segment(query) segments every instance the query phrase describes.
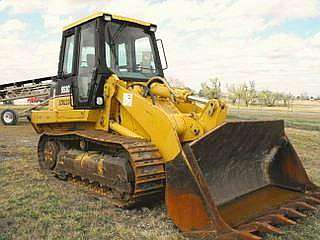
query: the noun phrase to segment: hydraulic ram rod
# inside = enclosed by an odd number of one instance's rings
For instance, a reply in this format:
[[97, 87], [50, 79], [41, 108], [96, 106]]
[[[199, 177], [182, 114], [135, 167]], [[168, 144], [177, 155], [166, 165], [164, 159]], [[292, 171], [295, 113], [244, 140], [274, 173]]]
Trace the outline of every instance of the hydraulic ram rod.
[[186, 98], [190, 101], [193, 101], [198, 102], [203, 104], [207, 104], [209, 101], [208, 99], [196, 96], [193, 96], [191, 95]]

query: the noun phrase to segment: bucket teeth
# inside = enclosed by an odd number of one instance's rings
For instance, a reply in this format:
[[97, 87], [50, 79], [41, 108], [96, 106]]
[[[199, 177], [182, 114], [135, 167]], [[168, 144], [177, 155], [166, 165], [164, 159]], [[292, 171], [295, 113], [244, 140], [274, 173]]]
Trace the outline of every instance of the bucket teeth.
[[251, 223], [241, 226], [240, 229], [244, 231], [254, 232], [258, 231], [259, 232], [265, 233], [278, 234], [280, 235], [284, 233], [279, 229], [280, 228], [275, 227], [270, 224], [266, 222], [261, 222], [258, 221]]
[[314, 192], [309, 195], [315, 198], [320, 199], [320, 192]]
[[309, 204], [312, 205], [320, 205], [320, 199], [314, 197], [308, 196], [303, 199]]
[[290, 218], [303, 218], [307, 216], [307, 215], [304, 214], [292, 208], [284, 207], [283, 206], [280, 210], [282, 214], [283, 214], [289, 217]]
[[280, 214], [269, 214], [271, 215], [267, 215], [259, 219], [260, 220], [269, 222], [273, 224], [280, 225], [280, 224], [285, 225], [295, 225], [296, 223], [296, 222]]
[[261, 240], [264, 239], [260, 237], [249, 232], [239, 232], [239, 238], [243, 240]]
[[317, 208], [303, 201], [296, 201], [298, 202], [294, 202], [287, 205], [287, 207], [291, 207], [299, 210], [309, 210], [313, 211], [317, 210]]
[[317, 194], [310, 193], [309, 195], [305, 196], [299, 200], [289, 203], [277, 210], [259, 218], [255, 221], [240, 225], [237, 229], [241, 232], [249, 233], [254, 236], [253, 233], [258, 232], [262, 233], [275, 234], [282, 235], [283, 234], [282, 230], [273, 225], [294, 225], [297, 223], [292, 219], [308, 217], [307, 215], [299, 211], [308, 210], [314, 210], [318, 209], [312, 205], [320, 205], [320, 199], [317, 198]]

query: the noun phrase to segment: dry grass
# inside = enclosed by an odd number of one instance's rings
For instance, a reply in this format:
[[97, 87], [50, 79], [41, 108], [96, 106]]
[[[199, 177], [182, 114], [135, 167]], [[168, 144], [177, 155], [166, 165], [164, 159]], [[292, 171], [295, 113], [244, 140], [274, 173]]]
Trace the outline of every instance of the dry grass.
[[320, 102], [312, 101], [306, 102], [296, 102], [293, 107], [289, 109], [285, 107], [265, 107], [253, 106], [247, 107], [241, 106], [239, 107], [230, 105], [230, 110], [229, 119], [246, 120], [256, 120], [261, 119], [265, 120], [284, 119], [287, 127], [302, 129], [312, 130], [316, 130], [320, 131]]
[[12, 104], [7, 105], [3, 104], [0, 104], [0, 112], [5, 109], [12, 109], [17, 111], [24, 110], [30, 107], [32, 105], [10, 105]]
[[[117, 239], [121, 240], [142, 239], [174, 240], [185, 239], [173, 224], [166, 216], [166, 210], [163, 203], [151, 208], [146, 208], [130, 210], [122, 210], [111, 205], [102, 198], [95, 195], [85, 187], [75, 185], [41, 174], [37, 165], [35, 148], [36, 148], [37, 137], [28, 125], [22, 125], [15, 127], [8, 127], [0, 126], [0, 166], [0, 236], [0, 240], [11, 239]], [[320, 165], [318, 156], [320, 155], [320, 132], [292, 129], [288, 129], [288, 133], [302, 158], [303, 162], [314, 181], [320, 184]], [[298, 240], [320, 239], [320, 213], [314, 215], [298, 226], [286, 229], [286, 235], [280, 238], [269, 235], [268, 239], [294, 239]]]
[[163, 203], [151, 208], [145, 208], [130, 210], [122, 210], [111, 205], [102, 197], [97, 196], [89, 189], [84, 186], [78, 186], [68, 182], [60, 181], [53, 177], [48, 177], [42, 174], [39, 170], [36, 158], [36, 146], [37, 137], [32, 131], [30, 126], [7, 127], [0, 126], [0, 158], [3, 157], [0, 163], [0, 239], [120, 239], [139, 239], [178, 240], [184, 238], [166, 216], [166, 211]]

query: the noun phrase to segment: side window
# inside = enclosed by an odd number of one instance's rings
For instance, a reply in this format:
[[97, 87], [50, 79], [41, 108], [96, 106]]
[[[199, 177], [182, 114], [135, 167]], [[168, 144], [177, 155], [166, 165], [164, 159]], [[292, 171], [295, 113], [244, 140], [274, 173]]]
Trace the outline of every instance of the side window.
[[126, 45], [127, 44], [123, 43], [118, 45], [118, 65], [119, 67], [126, 66], [127, 66], [127, 60]]
[[110, 47], [108, 43], [105, 43], [105, 49], [106, 61], [107, 67], [111, 68], [109, 67], [111, 67], [111, 60]]
[[66, 42], [64, 52], [63, 69], [63, 73], [65, 74], [69, 74], [73, 72], [73, 66], [74, 48], [74, 35], [72, 35], [66, 38]]
[[89, 93], [91, 86], [91, 82], [94, 69], [96, 65], [95, 48], [96, 48], [95, 43], [95, 29], [94, 24], [89, 24], [82, 27], [81, 26], [80, 41], [79, 59], [78, 78], [78, 86], [79, 94], [78, 92], [79, 101], [83, 102], [88, 101]]

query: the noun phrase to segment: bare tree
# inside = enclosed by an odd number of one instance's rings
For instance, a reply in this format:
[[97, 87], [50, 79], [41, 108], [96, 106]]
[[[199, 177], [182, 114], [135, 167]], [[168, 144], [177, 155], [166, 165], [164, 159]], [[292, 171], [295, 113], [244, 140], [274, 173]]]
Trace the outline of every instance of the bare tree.
[[293, 96], [290, 92], [289, 94], [283, 94], [282, 99], [283, 97], [283, 102], [284, 106], [288, 107], [289, 108], [290, 108], [292, 104], [295, 99], [294, 94]]
[[287, 106], [293, 97], [292, 95], [280, 93], [278, 92], [274, 92], [267, 90], [263, 90], [258, 93], [258, 98], [260, 102], [261, 103], [265, 105], [270, 107], [272, 106], [281, 105], [282, 102], [282, 105]]
[[253, 81], [249, 81], [249, 84], [245, 83], [239, 84], [241, 85], [236, 85], [234, 84], [229, 87], [227, 87], [228, 91], [228, 96], [229, 98], [232, 102], [234, 105], [237, 101], [239, 105], [240, 104], [242, 100], [244, 102], [246, 106], [248, 106], [253, 103], [256, 99], [257, 97], [257, 93], [255, 87], [255, 82]]
[[254, 100], [256, 97], [255, 82], [253, 81], [249, 81], [249, 87], [246, 82], [240, 85], [241, 96], [247, 107], [251, 104], [252, 104]]
[[276, 102], [276, 98], [275, 94], [268, 90], [263, 90], [258, 93], [258, 98], [260, 102], [261, 103], [267, 106], [274, 106]]
[[210, 78], [209, 81], [201, 84], [201, 90], [199, 91], [199, 95], [202, 96], [207, 97], [211, 99], [218, 99], [222, 97], [221, 84], [218, 78]]
[[255, 85], [255, 81], [253, 80], [251, 81], [249, 81], [249, 104], [251, 104], [255, 101], [257, 97], [257, 93]]
[[232, 104], [234, 104], [238, 103], [238, 106], [241, 102], [242, 94], [242, 90], [241, 86], [238, 86], [233, 84], [229, 87], [228, 88], [228, 97], [232, 102]]

